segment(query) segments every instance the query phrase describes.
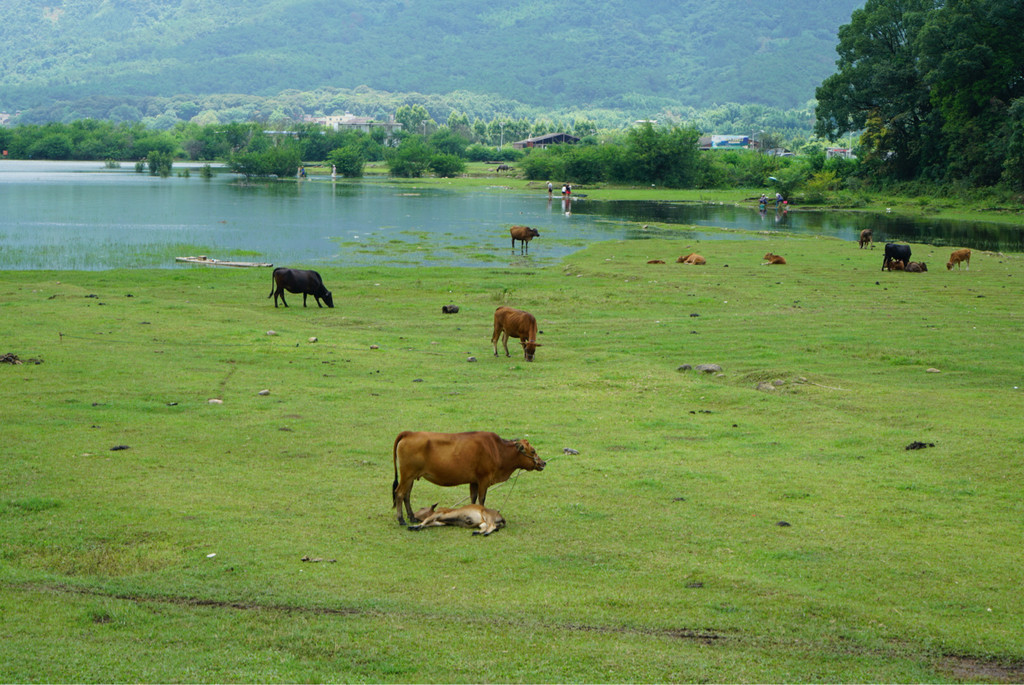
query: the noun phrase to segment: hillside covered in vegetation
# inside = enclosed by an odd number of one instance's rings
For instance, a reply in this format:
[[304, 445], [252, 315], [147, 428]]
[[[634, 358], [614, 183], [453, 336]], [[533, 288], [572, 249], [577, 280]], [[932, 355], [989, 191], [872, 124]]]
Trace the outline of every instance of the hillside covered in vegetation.
[[[495, 5], [456, 0], [425, 3], [391, 0], [369, 3], [352, 0], [220, 0], [214, 4], [185, 0], [29, 0], [7, 7], [0, 28], [0, 111], [49, 110], [54, 119], [53, 103], [107, 102], [109, 110], [133, 98], [224, 95], [275, 96], [285, 91], [307, 92], [325, 88], [358, 93], [360, 89], [430, 95], [462, 93], [467, 100], [480, 97], [548, 111], [609, 110], [640, 119], [689, 107], [703, 108], [725, 103], [756, 104], [784, 109], [805, 108], [821, 81], [834, 71], [837, 31], [860, 1], [785, 0], [767, 5], [742, 0], [606, 0], [569, 5], [513, 0]], [[187, 106], [175, 115], [186, 119]]]

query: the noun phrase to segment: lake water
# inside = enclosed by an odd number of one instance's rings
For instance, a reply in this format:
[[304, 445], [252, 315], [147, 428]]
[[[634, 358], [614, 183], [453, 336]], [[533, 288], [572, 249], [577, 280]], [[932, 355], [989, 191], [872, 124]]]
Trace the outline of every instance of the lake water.
[[[111, 170], [96, 162], [40, 162], [5, 160], [0, 163], [0, 269], [59, 269], [86, 270], [129, 267], [190, 268], [175, 263], [174, 257], [203, 254], [216, 258], [303, 266], [372, 264], [490, 266], [518, 263], [550, 264], [595, 240], [673, 237], [686, 240], [761, 237], [711, 230], [715, 228], [791, 231], [856, 240], [862, 227], [872, 227], [877, 241], [900, 240], [1024, 252], [1024, 229], [988, 224], [918, 222], [857, 214], [794, 211], [783, 214], [732, 206], [574, 200], [568, 215], [559, 197], [549, 202], [544, 192], [528, 193], [503, 190], [411, 189], [402, 184], [376, 180], [333, 182], [328, 178], [245, 184], [232, 174], [220, 171], [213, 179], [200, 179], [197, 165], [175, 165], [175, 176], [163, 179], [135, 172], [133, 165]], [[508, 228], [512, 224], [531, 225], [540, 231], [527, 258], [512, 252]], [[178, 176], [187, 167], [191, 177]]]

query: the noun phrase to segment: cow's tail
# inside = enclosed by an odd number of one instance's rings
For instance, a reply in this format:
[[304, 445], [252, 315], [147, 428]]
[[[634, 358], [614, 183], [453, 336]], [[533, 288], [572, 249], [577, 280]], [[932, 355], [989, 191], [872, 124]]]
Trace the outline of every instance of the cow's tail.
[[398, 478], [397, 453], [397, 446], [401, 440], [410, 433], [407, 431], [402, 431], [396, 438], [394, 442], [393, 449], [394, 478], [392, 490], [393, 508], [401, 505], [397, 498], [397, 488], [399, 483]]
[[276, 272], [276, 268], [272, 274], [272, 288], [269, 295], [268, 294], [268, 299], [273, 296], [274, 293], [276, 289], [276, 279], [274, 275], [274, 272]]

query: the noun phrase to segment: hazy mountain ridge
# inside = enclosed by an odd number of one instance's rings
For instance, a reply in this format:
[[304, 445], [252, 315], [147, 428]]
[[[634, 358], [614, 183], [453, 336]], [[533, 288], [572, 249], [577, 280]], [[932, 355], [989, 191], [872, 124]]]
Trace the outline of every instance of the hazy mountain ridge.
[[834, 71], [836, 32], [860, 1], [848, 0], [822, 4], [809, 0], [787, 0], [770, 7], [747, 0], [650, 0], [635, 3], [615, 0], [566, 7], [532, 0], [512, 0], [494, 8], [463, 0], [423, 3], [410, 0], [283, 0], [203, 2], [199, 0], [28, 0], [11, 9], [0, 26], [0, 109], [25, 108], [92, 96], [171, 96], [181, 94], [241, 93], [263, 95], [325, 87], [354, 89], [362, 85], [390, 92], [448, 93], [460, 90], [515, 100], [541, 108], [587, 107], [634, 110], [647, 99], [697, 108], [725, 102], [756, 103], [783, 108], [804, 107], [822, 80]]

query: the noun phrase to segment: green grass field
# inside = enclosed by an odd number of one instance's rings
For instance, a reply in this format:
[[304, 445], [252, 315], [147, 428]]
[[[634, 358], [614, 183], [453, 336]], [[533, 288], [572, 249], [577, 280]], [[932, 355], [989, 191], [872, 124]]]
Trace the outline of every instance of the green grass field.
[[[759, 235], [726, 240], [601, 242], [551, 267], [520, 259], [498, 268], [321, 268], [337, 308], [272, 307], [269, 270], [189, 269], [95, 272], [0, 272], [1, 354], [16, 354], [23, 364], [0, 363], [0, 531], [0, 680], [7, 682], [697, 682], [1018, 682], [1024, 679], [1023, 573], [1024, 256], [976, 253], [969, 272], [944, 269], [949, 250], [914, 245], [929, 273], [880, 272], [882, 252], [831, 239]], [[527, 437], [549, 464], [490, 491], [487, 503], [507, 517], [510, 526], [485, 539], [455, 527], [409, 532], [398, 526], [391, 504], [392, 441], [400, 430], [492, 430], [506, 438]], [[491, 355], [491, 316], [500, 303], [534, 312], [543, 344], [534, 363]], [[454, 504], [468, 495], [468, 486], [443, 489], [420, 480], [412, 490], [413, 506]], [[674, 259], [695, 250], [708, 258], [704, 268], [675, 264]], [[786, 256], [787, 266], [761, 266], [768, 250]], [[719, 363], [719, 374], [679, 368]]]

